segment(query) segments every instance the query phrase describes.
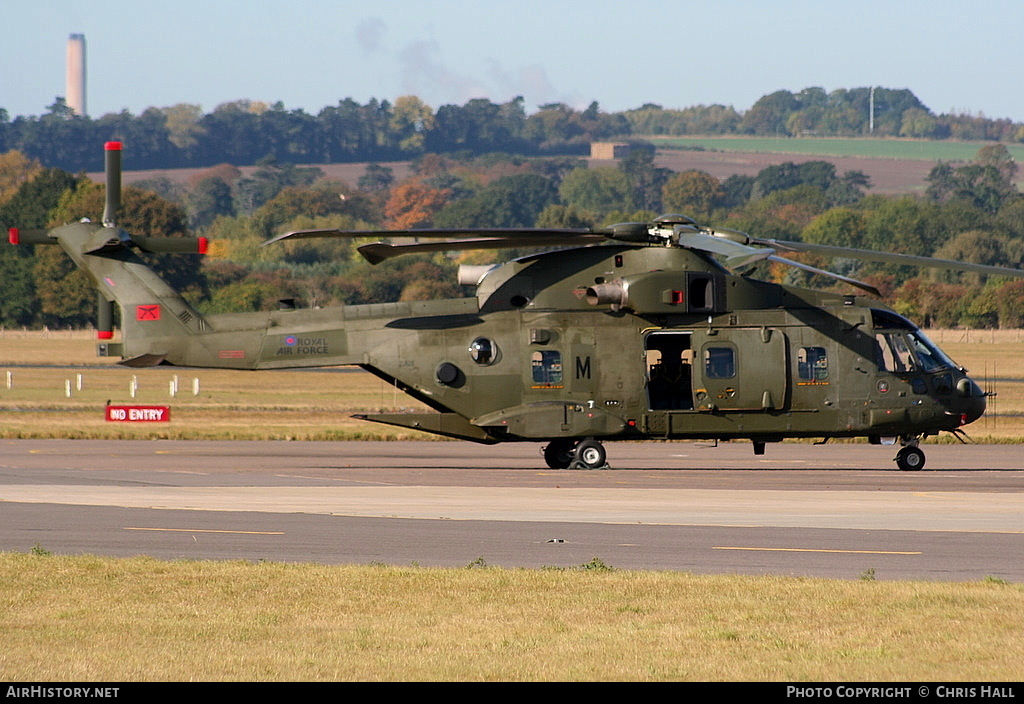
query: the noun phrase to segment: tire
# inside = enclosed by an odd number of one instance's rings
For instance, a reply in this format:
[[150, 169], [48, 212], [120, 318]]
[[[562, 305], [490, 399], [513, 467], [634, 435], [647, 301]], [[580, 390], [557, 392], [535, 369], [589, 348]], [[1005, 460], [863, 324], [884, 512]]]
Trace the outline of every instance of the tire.
[[917, 471], [922, 469], [925, 464], [925, 455], [918, 447], [904, 447], [898, 453], [896, 457], [897, 464], [900, 470], [905, 471]]
[[606, 466], [607, 455], [605, 449], [601, 443], [594, 440], [584, 440], [577, 445], [575, 453], [575, 464], [586, 469], [599, 469]]
[[552, 441], [544, 448], [543, 452], [545, 461], [548, 467], [552, 469], [565, 469], [569, 468], [575, 457], [574, 449], [575, 441], [567, 439], [557, 439]]

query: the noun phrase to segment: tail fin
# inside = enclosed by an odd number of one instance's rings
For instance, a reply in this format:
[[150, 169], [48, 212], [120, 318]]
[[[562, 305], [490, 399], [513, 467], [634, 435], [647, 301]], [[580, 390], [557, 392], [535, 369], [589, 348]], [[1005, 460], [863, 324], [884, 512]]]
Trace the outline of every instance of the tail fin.
[[[106, 147], [107, 198], [102, 225], [86, 222], [73, 223], [47, 232], [35, 231], [22, 233], [16, 229], [8, 230], [11, 244], [53, 244], [61, 246], [79, 268], [86, 272], [98, 290], [98, 334], [101, 356], [126, 356], [125, 365], [144, 366], [156, 365], [183, 344], [182, 338], [207, 330], [205, 319], [147, 265], [135, 251], [174, 253], [206, 253], [206, 238], [174, 238], [134, 236], [117, 227], [115, 221], [120, 202], [120, 142], [107, 142]], [[124, 341], [119, 345], [107, 342], [113, 335], [112, 307], [115, 302], [120, 306]]]

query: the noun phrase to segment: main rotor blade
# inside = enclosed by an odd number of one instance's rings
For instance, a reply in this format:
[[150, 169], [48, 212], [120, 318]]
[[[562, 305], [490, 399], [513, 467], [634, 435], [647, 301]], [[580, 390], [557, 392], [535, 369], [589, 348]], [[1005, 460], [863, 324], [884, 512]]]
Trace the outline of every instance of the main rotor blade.
[[[540, 235], [531, 237], [499, 238], [463, 240], [449, 240], [406, 244], [372, 243], [358, 247], [358, 251], [372, 264], [376, 264], [387, 259], [406, 254], [445, 251], [458, 251], [555, 246], [567, 244], [565, 238], [560, 236], [545, 237]], [[604, 241], [606, 238], [600, 235], [591, 235], [574, 239], [571, 244], [579, 244]]]
[[861, 289], [877, 297], [882, 297], [877, 288], [866, 283], [832, 272], [820, 269], [815, 267], [774, 255], [771, 255], [765, 258], [770, 261], [787, 265], [806, 271], [820, 275], [826, 276]]
[[511, 242], [510, 247], [520, 246], [516, 241], [520, 239], [526, 240], [539, 237], [552, 238], [551, 245], [562, 243], [572, 245], [581, 240], [594, 241], [600, 238], [636, 243], [649, 243], [661, 241], [648, 233], [649, 225], [645, 223], [617, 223], [605, 228], [456, 228], [449, 229], [439, 228], [382, 230], [357, 230], [323, 229], [303, 230], [288, 232], [265, 241], [264, 246], [285, 240], [293, 239], [339, 237], [351, 238], [406, 237], [427, 239], [461, 237], [492, 238], [504, 238]]
[[329, 238], [333, 237], [354, 238], [388, 237], [437, 238], [449, 238], [462, 236], [504, 238], [511, 240], [518, 237], [527, 238], [539, 236], [557, 237], [564, 241], [595, 235], [595, 231], [585, 228], [470, 228], [448, 229], [431, 228], [427, 229], [359, 230], [321, 229], [292, 231], [277, 236], [262, 243], [268, 245], [287, 240], [313, 238]]
[[774, 249], [759, 247], [753, 247], [731, 240], [718, 238], [701, 233], [682, 232], [678, 233], [678, 245], [685, 248], [720, 255], [726, 258], [723, 263], [729, 270], [743, 269], [767, 258], [774, 254]]
[[1017, 278], [1024, 278], [1024, 270], [1004, 267], [985, 265], [919, 256], [807, 243], [766, 239], [768, 240], [753, 240], [760, 244], [784, 250], [813, 253], [828, 256], [905, 265], [984, 274]]

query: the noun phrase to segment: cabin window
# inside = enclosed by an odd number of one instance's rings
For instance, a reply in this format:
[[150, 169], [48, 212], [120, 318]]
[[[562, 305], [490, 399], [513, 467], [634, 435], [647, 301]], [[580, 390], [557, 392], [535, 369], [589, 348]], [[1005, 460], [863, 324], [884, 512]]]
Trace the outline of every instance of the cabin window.
[[730, 378], [734, 377], [736, 373], [735, 358], [735, 351], [730, 347], [707, 347], [704, 351], [704, 358], [705, 378], [722, 379]]
[[828, 377], [828, 365], [827, 354], [825, 348], [816, 346], [812, 347], [803, 347], [798, 350], [798, 376], [801, 381], [825, 381]]
[[533, 352], [531, 361], [533, 388], [563, 388], [562, 362], [560, 352], [552, 350], [542, 350]]

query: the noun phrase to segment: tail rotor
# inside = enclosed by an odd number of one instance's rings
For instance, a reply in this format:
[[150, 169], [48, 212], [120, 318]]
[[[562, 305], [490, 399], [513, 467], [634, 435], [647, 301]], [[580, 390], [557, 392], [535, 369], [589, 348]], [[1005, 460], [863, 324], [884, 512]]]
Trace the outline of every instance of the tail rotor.
[[117, 141], [110, 141], [105, 143], [105, 164], [106, 198], [102, 221], [103, 226], [107, 228], [116, 228], [116, 216], [121, 204], [121, 195], [122, 143]]
[[[105, 204], [102, 219], [103, 228], [116, 229], [116, 217], [121, 201], [121, 160], [122, 143], [117, 141], [110, 141], [105, 143], [105, 171], [106, 191]], [[109, 340], [113, 338], [114, 301], [108, 298], [100, 289], [97, 296], [97, 340]]]

